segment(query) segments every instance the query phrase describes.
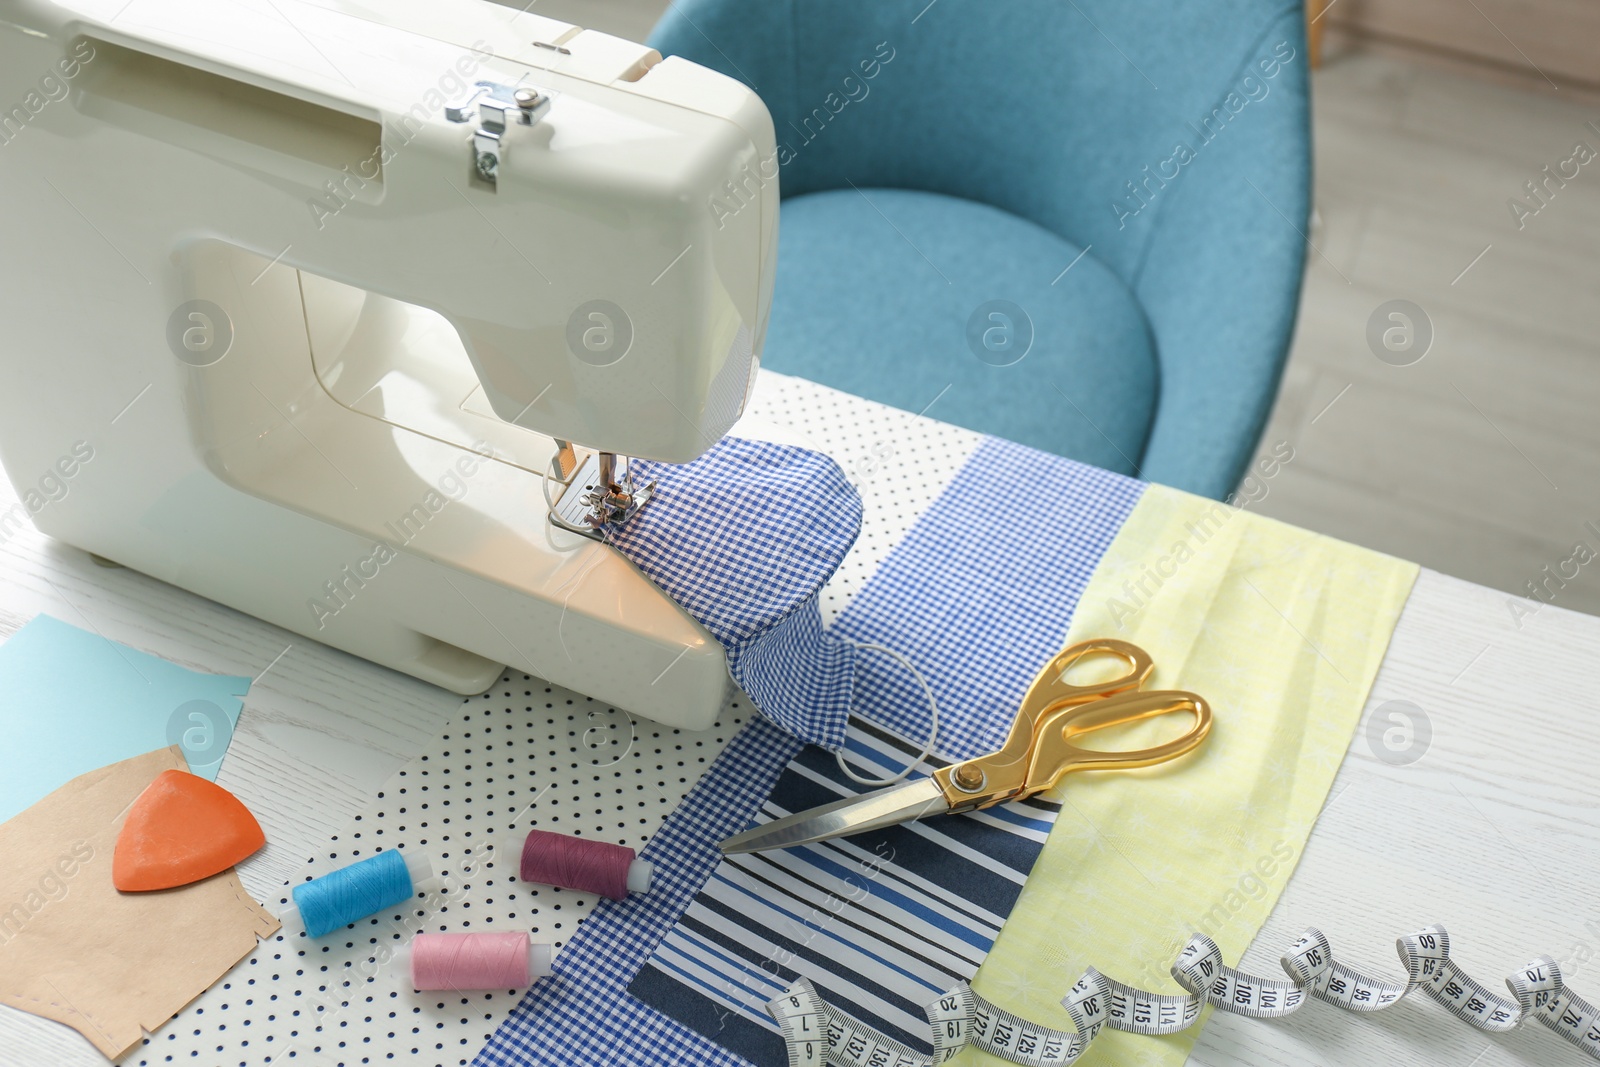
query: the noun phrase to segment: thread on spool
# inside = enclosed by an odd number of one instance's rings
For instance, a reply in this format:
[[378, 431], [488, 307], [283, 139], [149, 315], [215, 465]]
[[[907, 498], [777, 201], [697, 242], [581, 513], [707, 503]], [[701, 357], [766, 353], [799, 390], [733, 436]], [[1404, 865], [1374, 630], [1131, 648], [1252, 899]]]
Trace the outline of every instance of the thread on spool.
[[413, 987], [418, 990], [446, 990], [457, 991], [525, 988], [530, 980], [530, 938], [526, 931], [505, 933], [488, 933], [416, 934], [411, 945], [411, 964]]
[[351, 924], [409, 899], [416, 893], [402, 853], [391, 849], [293, 888], [293, 896], [308, 935], [315, 938]]
[[534, 829], [528, 832], [521, 855], [520, 874], [522, 880], [595, 893], [618, 900], [628, 897], [628, 872], [636, 857], [635, 851], [629, 847]]

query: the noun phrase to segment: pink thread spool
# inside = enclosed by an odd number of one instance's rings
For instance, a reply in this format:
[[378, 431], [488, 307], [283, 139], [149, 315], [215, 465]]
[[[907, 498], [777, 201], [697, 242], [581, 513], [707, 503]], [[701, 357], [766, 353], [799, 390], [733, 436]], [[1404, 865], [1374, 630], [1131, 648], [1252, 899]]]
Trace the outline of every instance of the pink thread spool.
[[632, 893], [647, 893], [653, 877], [653, 864], [637, 858], [633, 848], [535, 829], [527, 832], [510, 831], [497, 847], [497, 855], [519, 857], [518, 872], [520, 880], [593, 893], [620, 900]]
[[466, 991], [527, 988], [536, 978], [552, 974], [552, 945], [532, 942], [527, 931], [504, 933], [486, 933], [416, 934], [411, 943], [397, 952], [398, 971], [410, 977], [411, 988], [421, 991]]

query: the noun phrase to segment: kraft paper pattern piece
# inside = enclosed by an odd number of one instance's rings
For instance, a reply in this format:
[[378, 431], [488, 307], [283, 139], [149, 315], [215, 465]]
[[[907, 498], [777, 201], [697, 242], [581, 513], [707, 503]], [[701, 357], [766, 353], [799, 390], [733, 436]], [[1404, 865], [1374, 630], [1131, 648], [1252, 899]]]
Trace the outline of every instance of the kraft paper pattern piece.
[[79, 1031], [103, 1054], [113, 1060], [139, 1045], [144, 1031], [156, 1030], [280, 927], [278, 922], [247, 894], [233, 869], [192, 885], [149, 893], [121, 894], [112, 886], [112, 860], [117, 837], [132, 803], [161, 772], [185, 767], [181, 750], [173, 745], [78, 776], [0, 828], [0, 1003], [63, 1023]]
[[[1100, 635], [1130, 640], [1151, 653], [1157, 667], [1149, 688], [1180, 688], [1203, 694], [1212, 705], [1216, 721], [1209, 743], [1184, 761], [1134, 772], [1070, 775], [1048, 796], [1064, 805], [1022, 895], [973, 984], [994, 1005], [1060, 1030], [1074, 1029], [1058, 1000], [1089, 965], [1115, 979], [1158, 992], [1181, 993], [1167, 971], [1191, 932], [1205, 932], [1234, 963], [1260, 930], [1294, 869], [1339, 768], [1418, 570], [1416, 565], [1153, 484], [1113, 542], [1082, 597], [1063, 645]], [[1135, 1063], [1176, 1067], [1185, 1061], [1200, 1028], [1161, 1039], [1105, 1030], [1079, 1062], [1085, 1067]], [[998, 1067], [1004, 1062], [969, 1047], [952, 1063]], [[1160, 739], [1154, 734], [1124, 735], [1120, 743], [1136, 747]]]
[[198, 673], [41, 614], [0, 645], [0, 738], [4, 738], [5, 772], [0, 778], [0, 821], [11, 818], [75, 776], [166, 745], [181, 744], [190, 772], [214, 781], [240, 715], [250, 678]]

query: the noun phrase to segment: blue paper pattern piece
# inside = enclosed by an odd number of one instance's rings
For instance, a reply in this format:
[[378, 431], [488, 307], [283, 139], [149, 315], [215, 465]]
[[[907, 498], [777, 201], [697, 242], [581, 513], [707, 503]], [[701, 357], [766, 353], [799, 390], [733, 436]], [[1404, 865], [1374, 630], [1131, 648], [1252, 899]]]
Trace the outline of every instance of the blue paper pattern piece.
[[[840, 633], [900, 649], [917, 663], [941, 698], [944, 755], [960, 758], [993, 748], [1010, 723], [1017, 701], [1048, 655], [1058, 650], [1080, 595], [1099, 560], [1143, 492], [1142, 483], [995, 439], [985, 439], [945, 491], [886, 560], [835, 626]], [[739, 733], [642, 854], [656, 865], [652, 893], [598, 906], [557, 959], [555, 976], [536, 985], [473, 1062], [480, 1067], [546, 1062], [599, 1067], [613, 1063], [743, 1065], [750, 1061], [695, 1028], [631, 996], [628, 986], [687, 910], [722, 860], [716, 842], [749, 826], [787, 768], [801, 767], [799, 743], [763, 719], [755, 719]], [[922, 694], [891, 660], [863, 652], [856, 663], [856, 713], [915, 740], [925, 736], [927, 712]], [[693, 994], [668, 990], [673, 1013], [709, 1031], [724, 1020]], [[1005, 511], [1023, 484], [1029, 485], [1027, 510]], [[716, 581], [737, 591], [737, 576], [722, 572]]]
[[610, 541], [641, 570], [707, 628], [726, 650], [731, 675], [760, 711], [801, 740], [830, 749], [841, 748], [851, 705], [853, 649], [824, 630], [816, 597], [856, 540], [862, 519], [861, 500], [838, 466], [828, 457], [807, 449], [728, 437], [690, 464], [639, 463], [635, 477], [658, 484], [657, 498]]
[[8, 820], [79, 774], [172, 744], [181, 744], [193, 773], [214, 781], [239, 718], [250, 678], [198, 673], [41, 614], [0, 645], [0, 737], [5, 738], [5, 774], [0, 776], [0, 821]]

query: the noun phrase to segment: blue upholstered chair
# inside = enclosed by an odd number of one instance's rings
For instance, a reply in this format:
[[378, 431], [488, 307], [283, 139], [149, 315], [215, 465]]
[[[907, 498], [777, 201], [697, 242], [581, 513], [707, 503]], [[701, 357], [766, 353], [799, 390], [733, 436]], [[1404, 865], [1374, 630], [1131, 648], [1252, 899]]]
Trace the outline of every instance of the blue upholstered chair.
[[1307, 63], [1302, 6], [1280, 0], [804, 0], [679, 0], [653, 33], [654, 46], [740, 78], [761, 94], [775, 121], [782, 206], [775, 301], [766, 346], [765, 365], [897, 406], [1215, 498], [1230, 492], [1248, 463], [1274, 396], [1292, 331], [1304, 260], [1310, 166]]

